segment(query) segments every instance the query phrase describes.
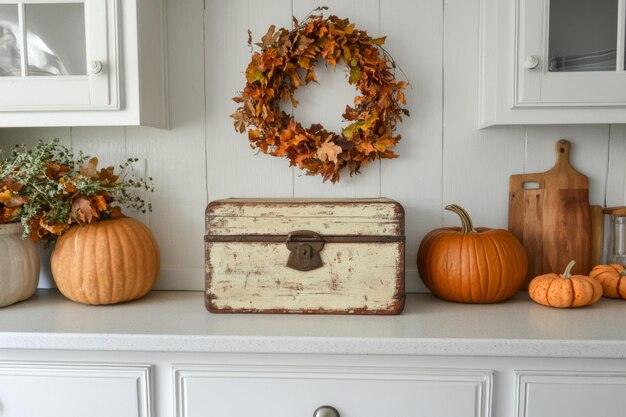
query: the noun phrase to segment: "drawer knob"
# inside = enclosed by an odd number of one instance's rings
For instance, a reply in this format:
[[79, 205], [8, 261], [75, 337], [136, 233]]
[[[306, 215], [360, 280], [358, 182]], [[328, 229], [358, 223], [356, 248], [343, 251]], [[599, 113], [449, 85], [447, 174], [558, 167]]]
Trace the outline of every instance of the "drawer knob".
[[103, 65], [101, 61], [95, 60], [91, 62], [89, 66], [89, 72], [92, 74], [98, 74], [102, 71], [103, 67]]
[[537, 56], [531, 55], [532, 56], [527, 56], [524, 61], [524, 67], [527, 69], [532, 69], [530, 70], [537, 68], [539, 64], [539, 59]]
[[340, 417], [340, 415], [338, 411], [333, 407], [329, 406], [320, 406], [320, 407], [316, 409], [313, 415], [313, 417]]

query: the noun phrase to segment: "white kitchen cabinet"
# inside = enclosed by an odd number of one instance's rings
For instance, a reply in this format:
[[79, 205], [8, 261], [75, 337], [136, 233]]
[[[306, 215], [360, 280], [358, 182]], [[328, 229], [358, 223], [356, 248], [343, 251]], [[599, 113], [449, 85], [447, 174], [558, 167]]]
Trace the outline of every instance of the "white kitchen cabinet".
[[109, 417], [148, 417], [152, 415], [150, 369], [149, 365], [128, 365], [92, 363], [48, 362], [33, 362], [0, 362], [0, 415], [8, 417], [66, 417], [70, 416]]
[[395, 316], [369, 316], [210, 314], [203, 307], [203, 292], [178, 292], [158, 291], [131, 303], [95, 307], [71, 302], [54, 290], [40, 290], [33, 298], [0, 310], [0, 416], [5, 417], [79, 417], [90, 416], [153, 417], [312, 417], [320, 406], [332, 407], [314, 417], [418, 417], [574, 417], [581, 416], [622, 417], [626, 406], [626, 333], [619, 330], [626, 326], [623, 300], [605, 299], [590, 308], [569, 310], [553, 309], [532, 303], [525, 292], [504, 303], [481, 305], [449, 303], [427, 294], [409, 294], [403, 314]]
[[516, 417], [586, 417], [590, 416], [615, 417], [622, 417], [626, 408], [626, 397], [624, 393], [626, 386], [626, 372], [560, 371], [517, 371], [517, 412]]
[[437, 369], [402, 367], [292, 366], [208, 366], [207, 365], [174, 365], [174, 373], [177, 417], [204, 417], [209, 409], [213, 415], [227, 417], [251, 416], [266, 417], [311, 417], [319, 407], [332, 407], [337, 413], [321, 414], [327, 417], [377, 417], [382, 416], [409, 417], [419, 414], [431, 417], [488, 417], [491, 407], [491, 391], [492, 375], [491, 371], [459, 369]]
[[481, 0], [481, 70], [480, 74], [481, 102], [480, 126], [515, 124], [533, 124], [626, 123], [626, 75], [624, 57], [626, 34], [626, 3], [622, 0], [599, 0], [591, 2], [586, 0]]
[[41, 126], [134, 125], [168, 126], [167, 106], [164, 2], [160, 0], [0, 0], [0, 108], [0, 127]]

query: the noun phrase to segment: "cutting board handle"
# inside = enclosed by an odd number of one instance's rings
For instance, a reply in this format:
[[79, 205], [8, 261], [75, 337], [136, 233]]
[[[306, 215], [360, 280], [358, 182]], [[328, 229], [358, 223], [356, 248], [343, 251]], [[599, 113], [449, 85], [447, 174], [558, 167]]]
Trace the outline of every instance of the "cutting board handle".
[[560, 184], [560, 186], [572, 189], [578, 189], [583, 188], [588, 189], [588, 178], [579, 172], [571, 165], [569, 155], [570, 157], [570, 149], [571, 145], [569, 141], [565, 139], [561, 139], [557, 141], [555, 150], [556, 152], [556, 162], [553, 168], [544, 174], [557, 175], [562, 178], [570, 177], [565, 182]]
[[570, 151], [571, 146], [569, 141], [565, 139], [561, 139], [557, 141], [555, 151], [556, 149], [556, 165], [565, 164], [570, 165], [569, 159]]
[[[510, 185], [510, 190], [514, 191], [526, 189], [542, 189], [545, 187], [544, 183], [544, 179], [542, 174], [519, 174], [515, 175], [511, 175], [509, 183]], [[525, 184], [532, 185], [537, 185], [535, 186], [528, 186]]]

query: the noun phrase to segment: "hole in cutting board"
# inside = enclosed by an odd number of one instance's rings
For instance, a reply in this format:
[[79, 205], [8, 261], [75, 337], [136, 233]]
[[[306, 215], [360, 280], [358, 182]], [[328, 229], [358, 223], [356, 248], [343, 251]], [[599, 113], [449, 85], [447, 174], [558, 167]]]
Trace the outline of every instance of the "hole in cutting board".
[[528, 182], [524, 182], [522, 186], [524, 190], [525, 189], [539, 189], [540, 187], [540, 186], [539, 182], [530, 181]]

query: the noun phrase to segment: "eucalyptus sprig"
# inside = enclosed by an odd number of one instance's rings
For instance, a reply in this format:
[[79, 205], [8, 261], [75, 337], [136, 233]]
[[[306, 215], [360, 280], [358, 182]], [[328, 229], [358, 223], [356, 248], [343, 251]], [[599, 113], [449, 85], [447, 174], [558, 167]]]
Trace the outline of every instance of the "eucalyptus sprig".
[[79, 152], [76, 158], [70, 149], [62, 145], [56, 139], [48, 143], [41, 141], [30, 151], [23, 145], [17, 145], [6, 159], [0, 161], [0, 224], [20, 221], [24, 228], [24, 237], [29, 237], [36, 242], [43, 239], [45, 243], [52, 242], [73, 224], [85, 224], [100, 220], [122, 217], [120, 205], [143, 212], [152, 210], [142, 198], [134, 194], [135, 190], [154, 191], [150, 178], [147, 180], [133, 175], [133, 165], [139, 159], [131, 158], [121, 165], [116, 175], [114, 167], [97, 169], [98, 159]]

